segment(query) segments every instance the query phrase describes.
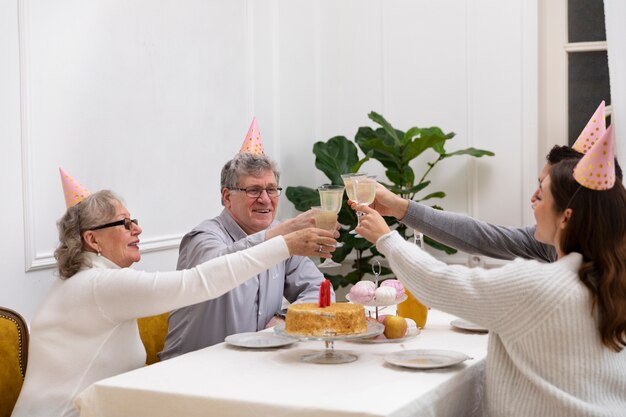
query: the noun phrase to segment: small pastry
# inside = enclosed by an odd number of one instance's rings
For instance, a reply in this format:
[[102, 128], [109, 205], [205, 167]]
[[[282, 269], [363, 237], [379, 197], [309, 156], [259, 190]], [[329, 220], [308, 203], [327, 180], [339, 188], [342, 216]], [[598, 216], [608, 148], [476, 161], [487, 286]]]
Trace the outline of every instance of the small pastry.
[[403, 285], [399, 280], [393, 279], [387, 279], [381, 283], [381, 287], [392, 287], [396, 289], [396, 299], [400, 299], [404, 297], [405, 293], [405, 289]]
[[350, 301], [357, 303], [366, 303], [371, 302], [375, 295], [374, 289], [367, 285], [360, 285], [363, 281], [356, 283], [351, 289], [349, 293], [350, 297]]
[[396, 289], [388, 286], [383, 286], [385, 287], [380, 287], [376, 289], [374, 297], [377, 303], [384, 304], [393, 304], [396, 299]]

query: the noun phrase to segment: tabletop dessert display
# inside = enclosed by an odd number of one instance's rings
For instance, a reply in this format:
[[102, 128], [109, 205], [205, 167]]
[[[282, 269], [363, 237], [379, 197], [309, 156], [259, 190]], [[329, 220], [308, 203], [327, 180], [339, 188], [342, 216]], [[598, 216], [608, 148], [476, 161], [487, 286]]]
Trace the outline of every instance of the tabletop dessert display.
[[365, 312], [363, 305], [348, 303], [331, 303], [330, 290], [330, 281], [325, 279], [320, 287], [318, 303], [306, 303], [290, 305], [287, 310], [285, 324], [275, 325], [275, 333], [300, 339], [321, 340], [325, 342], [326, 349], [318, 353], [303, 356], [302, 360], [306, 362], [331, 364], [352, 362], [357, 359], [356, 355], [349, 353], [334, 350], [334, 340], [346, 340], [376, 336], [382, 333], [384, 329], [384, 325], [378, 322], [366, 320]]
[[414, 320], [396, 315], [391, 315], [379, 316], [379, 308], [400, 304], [407, 299], [407, 295], [404, 286], [399, 280], [393, 279], [388, 279], [384, 281], [378, 287], [378, 278], [380, 274], [381, 266], [378, 260], [372, 267], [375, 278], [375, 281], [359, 281], [352, 287], [346, 297], [348, 301], [355, 304], [370, 307], [374, 307], [375, 319], [386, 327], [383, 334], [367, 339], [361, 339], [357, 342], [373, 343], [386, 342], [400, 342], [417, 335], [420, 331]]

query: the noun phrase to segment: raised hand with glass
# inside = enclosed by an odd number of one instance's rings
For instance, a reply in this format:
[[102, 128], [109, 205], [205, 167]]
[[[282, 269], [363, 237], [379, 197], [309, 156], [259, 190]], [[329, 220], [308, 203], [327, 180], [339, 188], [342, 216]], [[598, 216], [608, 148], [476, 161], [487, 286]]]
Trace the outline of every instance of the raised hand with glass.
[[[354, 178], [366, 176], [368, 175], [365, 173], [360, 172], [356, 173], [350, 173], [341, 175], [343, 181], [345, 186], [346, 193], [349, 199], [353, 201], [357, 201], [356, 198], [355, 190], [353, 182]], [[352, 230], [348, 232], [356, 236], [356, 231]], [[358, 217], [358, 212], [357, 215]]]
[[[333, 209], [334, 210], [327, 210], [320, 206], [315, 206], [310, 208], [312, 209], [316, 227], [322, 229], [330, 231], [335, 231], [337, 227], [337, 211]], [[330, 258], [326, 258], [324, 262], [318, 265], [318, 268], [324, 268], [341, 266], [342, 265], [334, 261]], [[320, 250], [322, 249], [320, 246]]]
[[[352, 181], [354, 196], [352, 200], [361, 205], [368, 205], [374, 202], [376, 193], [376, 176], [361, 175], [363, 176], [353, 176]], [[361, 212], [357, 212], [357, 219], [358, 221], [357, 228], [360, 224], [360, 219], [363, 213]], [[358, 233], [355, 237], [362, 237]]]
[[[340, 185], [326, 184], [319, 187], [318, 190], [320, 198], [320, 205], [323, 210], [327, 210], [334, 211], [338, 214], [341, 209], [343, 201], [343, 195], [345, 187]], [[340, 247], [344, 245], [339, 241], [336, 245], [336, 247]]]

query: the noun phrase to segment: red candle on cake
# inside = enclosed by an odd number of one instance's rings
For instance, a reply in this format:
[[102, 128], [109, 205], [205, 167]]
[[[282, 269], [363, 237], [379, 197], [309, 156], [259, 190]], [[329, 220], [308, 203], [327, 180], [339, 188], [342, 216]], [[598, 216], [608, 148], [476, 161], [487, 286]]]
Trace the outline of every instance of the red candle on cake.
[[324, 279], [320, 287], [319, 294], [319, 298], [318, 307], [322, 308], [330, 306], [331, 302], [330, 289], [330, 282], [328, 279]]

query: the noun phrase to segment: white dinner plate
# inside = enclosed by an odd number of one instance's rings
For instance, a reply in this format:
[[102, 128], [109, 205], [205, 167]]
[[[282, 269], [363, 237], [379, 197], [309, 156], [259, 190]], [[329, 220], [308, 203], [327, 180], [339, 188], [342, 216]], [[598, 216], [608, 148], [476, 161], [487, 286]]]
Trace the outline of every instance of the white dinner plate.
[[298, 340], [280, 336], [274, 333], [262, 332], [248, 332], [246, 333], [242, 333], [230, 335], [225, 338], [225, 342], [231, 345], [239, 347], [260, 349], [278, 347], [289, 345], [294, 343]]
[[489, 330], [481, 326], [472, 322], [461, 319], [456, 319], [449, 323], [453, 327], [467, 331], [482, 333], [487, 333]]
[[393, 365], [410, 368], [419, 369], [429, 369], [446, 367], [458, 364], [472, 358], [461, 352], [446, 350], [422, 349], [416, 350], [405, 350], [392, 353], [385, 356], [385, 361]]
[[394, 300], [392, 303], [385, 303], [377, 301], [374, 299], [368, 302], [362, 303], [357, 302], [351, 300], [350, 294], [346, 294], [346, 300], [355, 304], [361, 304], [368, 307], [384, 307], [398, 304], [404, 301], [409, 297], [405, 294], [399, 299]]

